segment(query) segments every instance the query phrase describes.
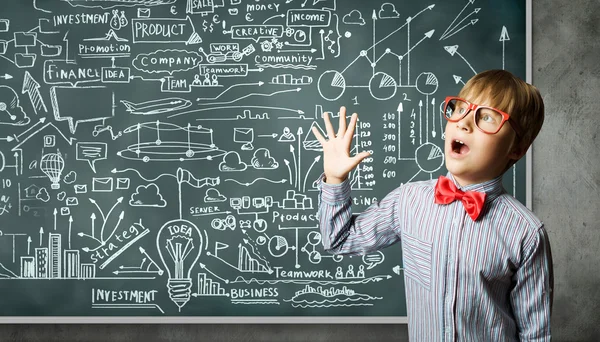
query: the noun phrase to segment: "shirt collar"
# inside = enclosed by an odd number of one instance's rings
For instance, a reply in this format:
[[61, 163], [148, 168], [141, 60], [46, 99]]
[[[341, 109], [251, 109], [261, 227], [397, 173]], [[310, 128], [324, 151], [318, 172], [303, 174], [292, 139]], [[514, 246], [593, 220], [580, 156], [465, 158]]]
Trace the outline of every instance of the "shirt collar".
[[487, 194], [486, 198], [486, 202], [491, 202], [501, 194], [506, 193], [502, 183], [503, 175], [501, 175], [495, 178], [481, 183], [473, 184], [468, 185], [463, 187], [458, 184], [456, 180], [450, 172], [448, 172], [447, 176], [455, 185], [459, 189], [463, 191], [474, 191], [483, 192]]

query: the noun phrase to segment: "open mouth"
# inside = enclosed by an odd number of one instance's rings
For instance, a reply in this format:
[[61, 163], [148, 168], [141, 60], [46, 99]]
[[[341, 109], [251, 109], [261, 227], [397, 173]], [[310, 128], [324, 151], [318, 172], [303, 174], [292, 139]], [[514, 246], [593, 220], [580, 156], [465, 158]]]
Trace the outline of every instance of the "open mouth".
[[455, 153], [460, 154], [464, 154], [468, 153], [470, 149], [469, 148], [463, 141], [456, 139], [454, 139], [451, 144], [452, 151]]

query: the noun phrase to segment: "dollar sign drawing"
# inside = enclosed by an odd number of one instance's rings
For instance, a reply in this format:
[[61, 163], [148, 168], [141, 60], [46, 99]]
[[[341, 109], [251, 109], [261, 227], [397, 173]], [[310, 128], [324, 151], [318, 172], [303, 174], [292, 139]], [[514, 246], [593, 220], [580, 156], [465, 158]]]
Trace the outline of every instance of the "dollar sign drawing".
[[204, 20], [202, 25], [203, 27], [203, 31], [206, 32], [207, 30], [207, 22], [208, 21]]
[[212, 34], [213, 30], [213, 25], [211, 22], [209, 30]]
[[113, 16], [110, 22], [110, 25], [112, 29], [116, 30], [120, 30], [121, 28], [121, 24], [119, 18], [118, 10], [113, 10]]
[[124, 27], [128, 25], [128, 21], [126, 17], [125, 16], [125, 12], [123, 11], [121, 11], [121, 15], [119, 19], [119, 23], [121, 27]]

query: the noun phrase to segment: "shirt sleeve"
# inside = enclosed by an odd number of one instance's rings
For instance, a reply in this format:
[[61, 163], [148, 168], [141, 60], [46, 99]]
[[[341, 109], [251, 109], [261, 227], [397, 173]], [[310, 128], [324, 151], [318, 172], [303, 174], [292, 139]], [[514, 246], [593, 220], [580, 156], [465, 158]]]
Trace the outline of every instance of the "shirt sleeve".
[[515, 285], [510, 296], [512, 306], [519, 332], [520, 341], [551, 341], [550, 321], [553, 299], [553, 265], [550, 244], [543, 224], [526, 245], [524, 259], [514, 276]]
[[329, 184], [324, 182], [323, 174], [319, 182], [320, 193], [319, 212], [319, 222], [324, 250], [332, 254], [351, 255], [363, 255], [389, 246], [400, 240], [399, 233], [398, 204], [400, 191], [400, 187], [386, 195], [381, 201], [372, 203], [366, 210], [359, 215], [352, 215], [351, 183], [348, 179], [339, 184]]

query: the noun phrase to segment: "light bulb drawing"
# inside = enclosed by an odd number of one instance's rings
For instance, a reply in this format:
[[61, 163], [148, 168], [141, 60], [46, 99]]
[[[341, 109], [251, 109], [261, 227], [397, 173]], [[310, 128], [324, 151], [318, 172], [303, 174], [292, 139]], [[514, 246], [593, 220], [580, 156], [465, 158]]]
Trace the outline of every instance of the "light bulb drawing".
[[191, 291], [192, 279], [190, 276], [191, 270], [198, 260], [202, 251], [203, 239], [198, 227], [189, 221], [181, 219], [177, 219], [165, 223], [158, 232], [156, 243], [160, 258], [164, 265], [168, 273], [168, 277], [167, 286], [170, 299], [178, 306], [179, 310], [188, 302], [191, 296]]
[[53, 189], [60, 189], [60, 183], [61, 177], [64, 167], [64, 160], [59, 152], [57, 153], [49, 153], [42, 156], [40, 163], [40, 169], [50, 180], [52, 182], [51, 187]]

